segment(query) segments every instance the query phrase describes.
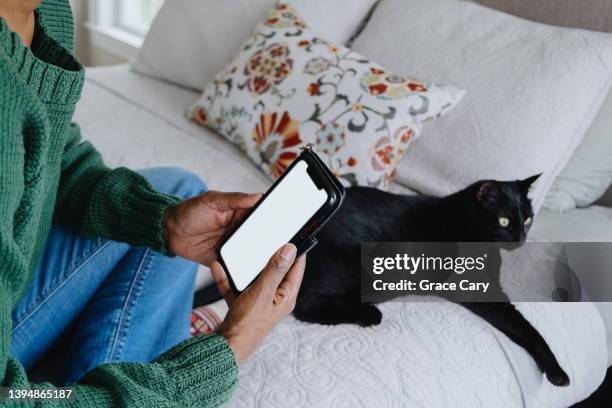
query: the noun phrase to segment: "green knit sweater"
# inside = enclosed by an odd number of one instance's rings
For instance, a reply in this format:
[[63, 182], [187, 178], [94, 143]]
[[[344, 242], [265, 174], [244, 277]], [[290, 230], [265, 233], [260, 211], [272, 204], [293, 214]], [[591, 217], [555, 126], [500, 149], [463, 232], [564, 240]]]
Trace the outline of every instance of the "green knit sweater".
[[[0, 17], [0, 378], [4, 387], [40, 389], [51, 388], [51, 384], [34, 384], [29, 382], [23, 367], [10, 354], [11, 312], [27, 287], [37, 264], [52, 222], [61, 223], [83, 234], [148, 246], [157, 250], [164, 250], [161, 220], [166, 209], [176, 202], [176, 198], [155, 192], [142, 176], [124, 168], [110, 169], [104, 165], [99, 155], [89, 143], [81, 140], [79, 128], [70, 122], [84, 82], [84, 69], [71, 54], [73, 46], [73, 21], [68, 0], [44, 0], [36, 13], [37, 24], [32, 47], [26, 48]], [[118, 406], [122, 407], [219, 406], [228, 399], [237, 383], [237, 368], [234, 356], [225, 339], [216, 335], [193, 338], [177, 346], [149, 364], [128, 363], [104, 365], [89, 372], [75, 389], [76, 401], [64, 405], [86, 407]], [[45, 402], [36, 402], [37, 406], [46, 406]], [[62, 404], [50, 403], [54, 408]]]

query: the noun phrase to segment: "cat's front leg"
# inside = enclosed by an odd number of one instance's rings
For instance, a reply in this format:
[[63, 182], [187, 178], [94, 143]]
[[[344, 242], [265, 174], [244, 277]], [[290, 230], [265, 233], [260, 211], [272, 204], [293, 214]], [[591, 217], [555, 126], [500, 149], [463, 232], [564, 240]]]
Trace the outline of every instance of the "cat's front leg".
[[522, 314], [510, 303], [501, 302], [495, 303], [474, 302], [470, 303], [459, 303], [476, 314], [482, 317], [488, 322], [506, 335], [513, 341], [525, 349], [532, 357], [551, 383], [558, 386], [565, 386], [569, 385], [570, 381], [569, 377], [560, 366], [556, 358], [546, 342], [540, 334]]

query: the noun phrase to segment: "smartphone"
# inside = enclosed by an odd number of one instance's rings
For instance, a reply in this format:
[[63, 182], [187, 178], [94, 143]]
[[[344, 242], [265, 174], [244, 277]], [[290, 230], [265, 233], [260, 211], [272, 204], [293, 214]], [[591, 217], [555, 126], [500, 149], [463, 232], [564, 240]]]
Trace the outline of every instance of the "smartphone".
[[310, 148], [306, 147], [291, 165], [266, 193], [250, 213], [229, 236], [222, 240], [218, 248], [219, 261], [224, 268], [234, 290], [242, 292], [258, 277], [272, 256], [283, 245], [291, 241], [298, 249], [298, 256], [306, 252], [316, 245], [316, 233], [333, 215], [340, 208], [346, 191], [327, 167]]

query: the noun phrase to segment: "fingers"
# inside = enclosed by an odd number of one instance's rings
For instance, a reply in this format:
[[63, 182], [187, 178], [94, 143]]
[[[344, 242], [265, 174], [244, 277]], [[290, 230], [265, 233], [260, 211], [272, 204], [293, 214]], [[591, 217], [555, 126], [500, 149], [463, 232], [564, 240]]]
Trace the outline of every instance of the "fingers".
[[250, 214], [250, 209], [239, 209], [235, 211], [231, 220], [231, 224], [233, 225], [243, 220], [246, 216]]
[[284, 278], [280, 285], [284, 289], [293, 297], [297, 297], [304, 275], [306, 263], [306, 255], [301, 255], [297, 260], [291, 268], [287, 273]]
[[211, 269], [212, 275], [216, 285], [222, 295], [230, 307], [236, 297], [236, 295], [232, 289], [228, 278], [223, 268], [218, 261], [212, 263]]
[[247, 193], [226, 193], [214, 191], [209, 191], [203, 196], [210, 205], [216, 209], [222, 210], [247, 209], [253, 207], [262, 196], [262, 193], [245, 194]]
[[273, 294], [279, 286], [292, 266], [295, 260], [297, 249], [294, 244], [285, 244], [273, 255], [262, 273], [255, 283], [256, 284], [253, 285], [269, 294]]

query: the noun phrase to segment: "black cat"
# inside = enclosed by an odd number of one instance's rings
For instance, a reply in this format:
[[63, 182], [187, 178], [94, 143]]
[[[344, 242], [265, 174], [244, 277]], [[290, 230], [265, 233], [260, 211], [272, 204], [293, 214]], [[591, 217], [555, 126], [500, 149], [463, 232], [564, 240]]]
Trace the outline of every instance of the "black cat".
[[[400, 196], [365, 187], [349, 188], [343, 205], [337, 214], [318, 236], [319, 244], [308, 255], [307, 269], [294, 313], [299, 320], [329, 325], [351, 323], [365, 326], [378, 325], [383, 315], [374, 304], [360, 303], [360, 243], [368, 242], [524, 242], [527, 231], [532, 222], [533, 212], [527, 194], [537, 175], [521, 181], [503, 182], [489, 180], [476, 183], [459, 192], [443, 198], [427, 196]], [[510, 302], [488, 303], [459, 303], [483, 318], [527, 351], [552, 383], [559, 386], [569, 385], [569, 379], [543, 338], [537, 331]]]

